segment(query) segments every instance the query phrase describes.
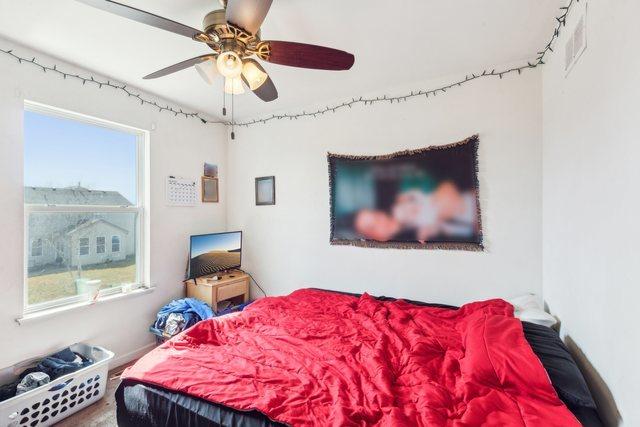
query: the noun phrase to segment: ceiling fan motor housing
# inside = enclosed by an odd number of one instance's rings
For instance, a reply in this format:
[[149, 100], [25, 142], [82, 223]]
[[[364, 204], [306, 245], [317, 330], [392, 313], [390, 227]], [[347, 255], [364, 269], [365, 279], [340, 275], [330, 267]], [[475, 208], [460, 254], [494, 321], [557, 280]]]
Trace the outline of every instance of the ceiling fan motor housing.
[[212, 11], [206, 15], [203, 21], [203, 27], [204, 31], [218, 42], [215, 46], [210, 46], [219, 53], [226, 51], [233, 51], [238, 54], [241, 58], [251, 56], [254, 52], [257, 45], [260, 41], [261, 31], [254, 35], [248, 33], [240, 28], [230, 24], [226, 20], [226, 11], [223, 9]]
[[224, 8], [219, 10], [215, 10], [207, 14], [204, 18], [203, 22], [203, 26], [204, 32], [208, 33], [217, 32], [216, 30], [221, 27], [226, 27], [227, 25], [225, 17], [225, 12]]

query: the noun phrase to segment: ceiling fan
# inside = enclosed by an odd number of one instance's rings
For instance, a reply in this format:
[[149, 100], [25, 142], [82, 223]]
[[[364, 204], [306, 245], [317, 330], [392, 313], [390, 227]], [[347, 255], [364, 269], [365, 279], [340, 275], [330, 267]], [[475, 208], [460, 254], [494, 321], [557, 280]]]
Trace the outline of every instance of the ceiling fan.
[[212, 84], [218, 73], [225, 78], [225, 92], [234, 95], [243, 93], [245, 85], [263, 101], [270, 102], [278, 98], [277, 89], [266, 71], [253, 56], [271, 63], [295, 67], [324, 70], [348, 70], [353, 66], [355, 59], [353, 55], [343, 51], [325, 47], [294, 42], [262, 40], [260, 28], [272, 4], [272, 0], [220, 0], [223, 9], [215, 10], [204, 16], [202, 31], [139, 9], [110, 0], [77, 0], [83, 3], [108, 12], [187, 37], [207, 45], [214, 52], [183, 61], [145, 76], [144, 79], [153, 79], [165, 76], [194, 66], [207, 83]]

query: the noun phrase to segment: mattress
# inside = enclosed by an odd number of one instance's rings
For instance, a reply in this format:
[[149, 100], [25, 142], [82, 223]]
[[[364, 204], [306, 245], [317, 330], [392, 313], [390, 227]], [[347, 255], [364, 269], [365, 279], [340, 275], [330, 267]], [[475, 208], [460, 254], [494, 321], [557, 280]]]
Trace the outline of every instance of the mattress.
[[[133, 380], [124, 380], [117, 389], [116, 396], [118, 425], [123, 426], [244, 426], [248, 427], [277, 426], [284, 425], [270, 419], [256, 411], [240, 411], [181, 393], [164, 389], [160, 387]], [[561, 399], [583, 425], [596, 427], [603, 425], [598, 417], [595, 405], [587, 386], [575, 362], [555, 331], [543, 326], [523, 322], [523, 331], [528, 342], [546, 370], [555, 389]], [[455, 309], [456, 307], [422, 302], [404, 300], [416, 305]], [[375, 299], [392, 302], [395, 298], [383, 297]]]

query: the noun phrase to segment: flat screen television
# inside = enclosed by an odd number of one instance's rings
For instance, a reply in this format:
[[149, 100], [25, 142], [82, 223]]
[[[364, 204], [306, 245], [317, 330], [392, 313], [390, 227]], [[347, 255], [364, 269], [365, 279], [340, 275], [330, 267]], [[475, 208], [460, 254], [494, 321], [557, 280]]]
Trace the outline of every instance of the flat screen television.
[[242, 231], [236, 232], [230, 232], [190, 236], [189, 274], [188, 275], [190, 279], [213, 274], [227, 270], [241, 267], [242, 236]]

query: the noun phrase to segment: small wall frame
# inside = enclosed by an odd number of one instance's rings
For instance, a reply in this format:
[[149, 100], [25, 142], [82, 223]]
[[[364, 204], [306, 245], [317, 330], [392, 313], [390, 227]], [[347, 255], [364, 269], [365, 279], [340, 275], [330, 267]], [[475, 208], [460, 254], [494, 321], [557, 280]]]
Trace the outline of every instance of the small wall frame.
[[201, 181], [202, 197], [202, 203], [219, 203], [219, 192], [218, 179], [205, 176], [203, 176]]
[[256, 206], [276, 205], [275, 180], [275, 176], [269, 176], [265, 177], [261, 177], [255, 178], [255, 190]]

